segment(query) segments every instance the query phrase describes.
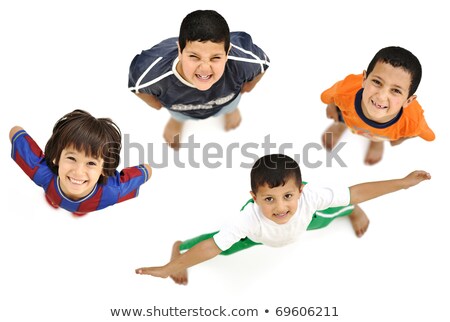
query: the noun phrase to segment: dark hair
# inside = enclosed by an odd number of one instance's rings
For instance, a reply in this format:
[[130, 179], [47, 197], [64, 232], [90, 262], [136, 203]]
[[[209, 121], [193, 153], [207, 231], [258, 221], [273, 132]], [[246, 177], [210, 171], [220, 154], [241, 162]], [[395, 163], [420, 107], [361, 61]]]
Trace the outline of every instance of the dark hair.
[[377, 62], [381, 62], [390, 64], [394, 67], [400, 67], [402, 68], [411, 75], [411, 83], [409, 89], [408, 98], [416, 92], [421, 80], [422, 74], [422, 70], [421, 65], [417, 57], [409, 51], [401, 47], [391, 46], [390, 47], [386, 47], [378, 51], [369, 64], [367, 71], [368, 76], [373, 70]]
[[270, 154], [262, 157], [256, 161], [252, 168], [250, 176], [251, 176], [251, 188], [253, 193], [256, 194], [259, 187], [266, 184], [271, 188], [282, 186], [290, 179], [294, 179], [298, 187], [302, 185], [302, 180], [300, 168], [297, 162], [288, 156], [281, 154]]
[[225, 19], [220, 14], [213, 10], [198, 10], [188, 14], [183, 20], [181, 24], [178, 42], [180, 47], [181, 53], [185, 47], [187, 42], [192, 41], [197, 41], [204, 42], [209, 41], [216, 43], [224, 42], [224, 47], [226, 54], [230, 47], [230, 33], [228, 25]]
[[65, 115], [57, 121], [53, 128], [53, 132], [45, 147], [45, 158], [48, 165], [55, 174], [58, 174], [58, 166], [62, 150], [68, 147], [72, 147], [78, 151], [83, 151], [88, 155], [95, 158], [103, 158], [103, 173], [99, 179], [99, 183], [105, 183], [108, 176], [113, 175], [120, 161], [121, 139], [121, 132], [117, 125], [109, 118], [96, 118], [87, 112], [78, 109]]

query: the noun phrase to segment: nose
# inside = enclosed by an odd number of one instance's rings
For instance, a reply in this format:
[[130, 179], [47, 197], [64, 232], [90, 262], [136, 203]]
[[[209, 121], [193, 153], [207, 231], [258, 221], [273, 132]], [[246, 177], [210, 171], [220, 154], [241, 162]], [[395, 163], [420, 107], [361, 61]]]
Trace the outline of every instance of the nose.
[[85, 171], [85, 165], [81, 163], [77, 163], [74, 168], [74, 170], [75, 174], [80, 175], [84, 173]]
[[280, 200], [276, 202], [275, 207], [275, 212], [278, 213], [283, 213], [287, 212], [288, 208], [287, 204], [284, 200]]
[[208, 71], [212, 68], [211, 67], [209, 60], [204, 59], [200, 61], [199, 69], [202, 70]]
[[385, 86], [379, 90], [379, 95], [378, 95], [381, 100], [387, 100], [389, 93], [389, 88]]

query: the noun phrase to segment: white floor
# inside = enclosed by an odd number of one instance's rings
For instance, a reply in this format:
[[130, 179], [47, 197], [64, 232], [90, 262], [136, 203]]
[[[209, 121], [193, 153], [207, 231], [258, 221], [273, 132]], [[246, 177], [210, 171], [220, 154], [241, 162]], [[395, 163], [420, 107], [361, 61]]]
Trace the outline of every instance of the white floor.
[[[258, 309], [259, 317], [247, 317], [244, 321], [274, 321], [277, 307], [336, 307], [338, 317], [328, 317], [331, 321], [449, 321], [448, 290], [450, 286], [448, 253], [450, 221], [446, 205], [449, 176], [444, 148], [448, 146], [449, 132], [446, 122], [450, 116], [447, 100], [449, 67], [447, 39], [450, 26], [445, 9], [429, 2], [383, 0], [371, 3], [356, 1], [330, 1], [298, 3], [296, 9], [273, 2], [230, 0], [226, 5], [205, 1], [162, 2], [146, 1], [37, 1], [2, 2], [0, 25], [2, 32], [0, 105], [2, 109], [0, 146], [4, 183], [2, 191], [4, 208], [0, 216], [0, 321], [138, 321], [132, 317], [112, 317], [110, 309], [199, 308]], [[270, 57], [272, 65], [253, 93], [244, 96], [241, 102], [243, 122], [237, 130], [227, 133], [222, 130], [222, 118], [187, 124], [184, 141], [192, 134], [199, 146], [193, 154], [183, 149], [178, 156], [185, 168], [177, 167], [170, 150], [167, 167], [155, 168], [152, 179], [142, 187], [138, 198], [76, 220], [64, 210], [53, 210], [44, 202], [42, 190], [31, 182], [10, 158], [9, 128], [21, 124], [43, 148], [55, 121], [64, 114], [76, 108], [88, 110], [97, 117], [108, 116], [115, 120], [127, 136], [121, 167], [149, 161], [148, 152], [159, 164], [163, 157], [162, 131], [168, 116], [166, 112], [152, 110], [127, 90], [128, 66], [134, 55], [167, 37], [177, 36], [180, 21], [190, 10], [214, 8], [227, 19], [232, 30], [246, 30]], [[165, 264], [173, 242], [217, 229], [229, 213], [237, 211], [249, 196], [249, 169], [241, 166], [266, 153], [262, 145], [268, 134], [276, 147], [268, 152], [275, 153], [283, 142], [293, 144], [284, 152], [291, 155], [300, 154], [304, 179], [309, 182], [354, 184], [364, 181], [401, 177], [416, 169], [424, 169], [432, 173], [433, 179], [413, 188], [362, 204], [371, 219], [370, 231], [361, 239], [356, 238], [347, 219], [338, 220], [327, 229], [308, 233], [300, 242], [281, 249], [260, 246], [229, 257], [220, 257], [191, 269], [189, 286], [174, 285], [173, 281], [135, 275], [135, 267]], [[361, 73], [378, 49], [390, 45], [403, 46], [416, 54], [422, 62], [424, 74], [417, 96], [438, 139], [430, 143], [417, 138], [394, 148], [387, 146], [383, 162], [371, 167], [362, 164], [366, 142], [349, 134], [343, 138], [347, 143], [339, 154], [347, 166], [326, 166], [326, 152], [312, 150], [305, 161], [302, 151], [309, 143], [317, 144], [328, 123], [320, 92], [348, 73]], [[206, 166], [204, 161], [215, 141], [223, 148], [224, 156], [206, 160], [219, 165], [215, 170]], [[302, 317], [302, 321], [319, 321], [317, 317]], [[171, 321], [176, 319], [165, 317], [155, 321]], [[323, 164], [315, 168], [309, 165], [317, 162]], [[143, 146], [141, 157], [136, 144]]]

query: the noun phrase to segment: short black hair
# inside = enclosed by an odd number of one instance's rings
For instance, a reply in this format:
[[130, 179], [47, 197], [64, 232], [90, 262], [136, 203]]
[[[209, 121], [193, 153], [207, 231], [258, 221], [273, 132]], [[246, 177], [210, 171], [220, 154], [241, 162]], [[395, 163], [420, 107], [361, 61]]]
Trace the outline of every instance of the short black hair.
[[257, 160], [253, 166], [251, 172], [251, 188], [253, 193], [257, 194], [258, 188], [266, 184], [271, 188], [282, 186], [290, 179], [294, 179], [298, 187], [300, 187], [302, 183], [301, 171], [298, 163], [290, 157], [283, 154], [273, 154], [269, 155], [266, 155]]
[[185, 47], [187, 42], [192, 41], [198, 41], [203, 42], [210, 41], [214, 43], [219, 43], [224, 42], [224, 47], [226, 54], [230, 47], [230, 31], [227, 22], [220, 14], [213, 10], [197, 10], [188, 14], [183, 20], [181, 24], [178, 42], [180, 47], [181, 53]]
[[396, 68], [401, 67], [402, 68], [411, 75], [411, 83], [409, 88], [408, 97], [412, 95], [416, 92], [421, 80], [422, 74], [422, 68], [420, 62], [416, 56], [409, 51], [401, 47], [395, 46], [391, 46], [383, 48], [377, 52], [369, 64], [366, 72], [368, 76], [373, 70], [376, 64], [376, 63], [380, 62], [389, 64]]

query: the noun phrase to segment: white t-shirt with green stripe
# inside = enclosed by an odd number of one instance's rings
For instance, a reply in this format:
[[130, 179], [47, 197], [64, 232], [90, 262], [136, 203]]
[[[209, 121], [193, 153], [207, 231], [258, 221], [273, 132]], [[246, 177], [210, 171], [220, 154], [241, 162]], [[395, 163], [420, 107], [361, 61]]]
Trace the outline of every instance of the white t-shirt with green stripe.
[[297, 211], [287, 223], [283, 224], [278, 224], [265, 217], [256, 203], [248, 203], [242, 211], [233, 215], [213, 238], [216, 244], [223, 252], [241, 239], [247, 237], [253, 241], [272, 247], [281, 247], [294, 242], [306, 231], [314, 213], [318, 210], [322, 210], [332, 207], [347, 206], [350, 201], [350, 193], [348, 187], [314, 187], [310, 182], [304, 186], [300, 197]]

